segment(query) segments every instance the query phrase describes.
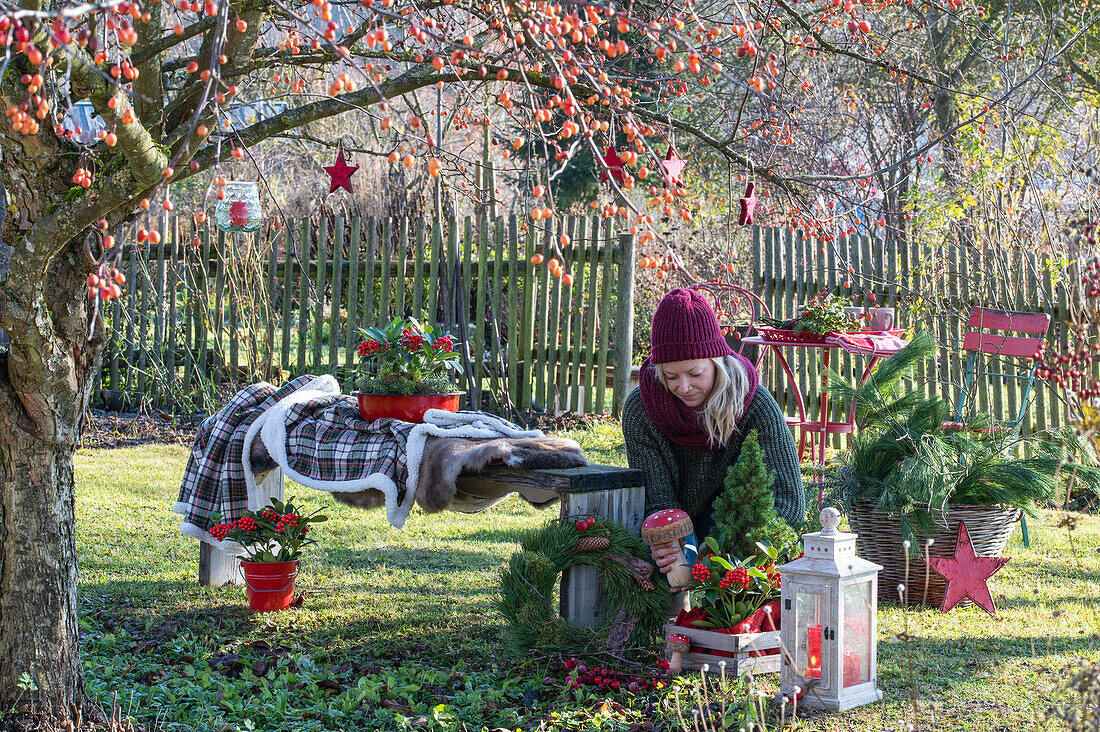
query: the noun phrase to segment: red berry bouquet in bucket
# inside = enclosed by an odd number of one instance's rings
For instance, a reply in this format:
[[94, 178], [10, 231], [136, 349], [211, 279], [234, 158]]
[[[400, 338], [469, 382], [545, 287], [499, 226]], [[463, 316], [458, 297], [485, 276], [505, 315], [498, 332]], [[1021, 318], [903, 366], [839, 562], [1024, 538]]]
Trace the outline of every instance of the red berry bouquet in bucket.
[[361, 329], [364, 339], [357, 347], [362, 360], [357, 395], [361, 417], [368, 420], [390, 417], [412, 422], [422, 421], [424, 413], [429, 407], [457, 411], [460, 393], [455, 390], [449, 375], [460, 372], [458, 345], [452, 336], [437, 326], [411, 318], [397, 318], [383, 328], [373, 327]]
[[262, 612], [284, 609], [290, 605], [301, 553], [304, 546], [315, 544], [315, 540], [308, 537], [312, 525], [328, 520], [319, 509], [308, 515], [302, 514], [289, 498], [285, 503], [273, 497], [269, 505], [258, 511], [246, 511], [236, 521], [217, 524], [210, 529], [210, 535], [220, 541], [230, 540], [241, 546], [247, 558], [241, 560], [251, 609]]

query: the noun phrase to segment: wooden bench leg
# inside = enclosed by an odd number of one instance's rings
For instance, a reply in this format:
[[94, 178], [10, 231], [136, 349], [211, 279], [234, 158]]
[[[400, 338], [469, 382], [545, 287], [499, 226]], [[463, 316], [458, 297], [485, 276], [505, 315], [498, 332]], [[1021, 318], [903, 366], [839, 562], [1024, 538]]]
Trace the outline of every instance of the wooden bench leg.
[[[633, 533], [639, 533], [644, 516], [645, 487], [640, 486], [603, 491], [594, 491], [562, 494], [560, 516], [580, 518], [586, 516], [606, 518], [620, 523]], [[604, 621], [607, 615], [606, 594], [599, 576], [599, 570], [593, 566], [582, 565], [563, 572], [559, 591], [561, 616], [584, 627], [593, 627]]]
[[228, 584], [240, 584], [242, 580], [239, 571], [239, 558], [236, 552], [218, 549], [203, 541], [200, 545], [199, 568], [199, 583], [204, 586], [216, 587]]
[[[232, 550], [220, 550], [205, 542], [200, 542], [199, 568], [198, 577], [200, 585], [216, 587], [228, 584], [239, 584], [243, 582], [239, 569], [239, 553]], [[283, 499], [283, 475], [281, 469], [276, 468], [266, 474], [258, 487], [262, 494]]]

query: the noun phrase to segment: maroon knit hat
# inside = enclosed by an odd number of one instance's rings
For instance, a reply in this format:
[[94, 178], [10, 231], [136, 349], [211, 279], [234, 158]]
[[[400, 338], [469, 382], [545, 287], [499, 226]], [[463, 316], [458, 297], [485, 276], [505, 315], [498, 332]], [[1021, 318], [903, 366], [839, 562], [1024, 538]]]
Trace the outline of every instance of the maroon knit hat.
[[661, 300], [653, 317], [651, 336], [652, 349], [650, 359], [654, 364], [727, 356], [733, 354], [722, 334], [716, 315], [707, 300], [695, 290], [678, 288], [672, 290]]

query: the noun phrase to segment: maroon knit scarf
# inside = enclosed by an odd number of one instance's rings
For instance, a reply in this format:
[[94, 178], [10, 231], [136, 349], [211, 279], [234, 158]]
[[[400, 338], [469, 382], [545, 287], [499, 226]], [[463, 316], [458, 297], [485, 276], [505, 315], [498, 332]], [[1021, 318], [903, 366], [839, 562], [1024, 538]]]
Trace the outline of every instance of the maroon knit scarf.
[[[661, 383], [653, 365], [648, 357], [643, 363], [640, 372], [640, 393], [646, 414], [664, 435], [676, 443], [695, 450], [710, 452], [720, 449], [722, 445], [712, 445], [702, 423], [701, 412], [685, 404]], [[746, 412], [759, 384], [759, 376], [753, 364], [739, 354], [734, 354], [744, 367], [749, 379], [749, 387], [744, 405]]]

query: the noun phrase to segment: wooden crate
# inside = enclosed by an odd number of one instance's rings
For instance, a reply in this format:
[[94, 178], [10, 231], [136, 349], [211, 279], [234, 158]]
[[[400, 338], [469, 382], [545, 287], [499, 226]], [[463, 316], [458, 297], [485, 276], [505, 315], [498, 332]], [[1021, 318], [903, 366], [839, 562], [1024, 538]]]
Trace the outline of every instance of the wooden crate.
[[[750, 671], [755, 674], [776, 673], [780, 671], [781, 654], [751, 657], [749, 652], [776, 649], [780, 648], [780, 631], [742, 634], [728, 634], [680, 626], [671, 623], [664, 626], [664, 636], [666, 640], [673, 634], [679, 633], [688, 637], [692, 647], [683, 657], [682, 669], [700, 669], [708, 663], [710, 672], [718, 673], [722, 662], [726, 664], [725, 673], [737, 676]], [[695, 651], [697, 647], [733, 653], [731, 657]], [[666, 657], [671, 655], [666, 650]]]

